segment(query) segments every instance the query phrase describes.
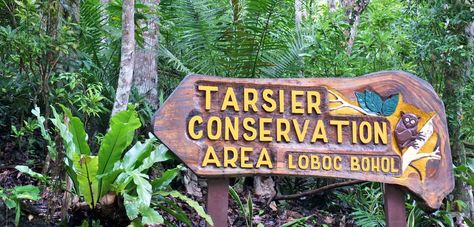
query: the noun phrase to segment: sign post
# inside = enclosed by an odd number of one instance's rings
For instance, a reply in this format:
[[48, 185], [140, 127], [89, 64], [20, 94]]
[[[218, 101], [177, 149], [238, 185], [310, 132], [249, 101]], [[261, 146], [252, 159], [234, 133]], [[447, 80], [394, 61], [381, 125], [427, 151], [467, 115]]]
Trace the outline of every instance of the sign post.
[[[444, 105], [428, 83], [408, 73], [397, 71], [387, 71], [354, 78], [269, 79], [236, 79], [198, 75], [187, 76], [157, 112], [153, 122], [155, 135], [166, 145], [193, 171], [201, 177], [209, 177], [208, 211], [216, 221], [216, 226], [227, 222], [222, 216], [227, 210], [227, 200], [222, 193], [227, 192], [228, 177], [247, 175], [273, 175], [314, 176], [353, 179], [385, 183], [386, 212], [388, 224], [401, 217], [400, 200], [402, 193], [391, 185], [402, 186], [419, 198], [429, 207], [436, 210], [441, 204], [443, 199], [454, 187], [451, 158]], [[221, 199], [220, 204], [213, 201]]]
[[214, 226], [228, 226], [227, 222], [228, 214], [228, 196], [229, 178], [208, 178], [207, 181], [208, 188], [207, 201], [207, 210], [208, 214], [213, 218]]
[[396, 227], [401, 226], [399, 227], [407, 226], [406, 220], [405, 199], [405, 194], [399, 186], [390, 184], [384, 184], [384, 209], [385, 213], [386, 223], [388, 227]]

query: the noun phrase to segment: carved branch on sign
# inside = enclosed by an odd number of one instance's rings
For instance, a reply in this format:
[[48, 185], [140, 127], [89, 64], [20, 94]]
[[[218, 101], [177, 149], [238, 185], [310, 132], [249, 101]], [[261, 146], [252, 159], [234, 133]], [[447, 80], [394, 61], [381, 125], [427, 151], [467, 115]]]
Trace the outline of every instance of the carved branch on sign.
[[425, 158], [432, 159], [441, 159], [439, 147], [438, 145], [435, 149], [435, 150], [429, 153], [419, 153], [421, 152], [421, 148], [426, 144], [428, 140], [433, 134], [433, 117], [421, 128], [420, 133], [424, 136], [417, 141], [419, 141], [418, 146], [412, 145], [403, 153], [402, 158], [402, 171], [405, 171], [412, 162]]
[[335, 96], [337, 98], [334, 100], [329, 100], [329, 102], [340, 102], [341, 104], [341, 105], [328, 109], [331, 111], [340, 109], [345, 108], [350, 108], [355, 110], [363, 114], [371, 116], [377, 116], [376, 114], [368, 112], [358, 106], [353, 105], [348, 102], [345, 100], [340, 96], [334, 92], [328, 89], [328, 92]]

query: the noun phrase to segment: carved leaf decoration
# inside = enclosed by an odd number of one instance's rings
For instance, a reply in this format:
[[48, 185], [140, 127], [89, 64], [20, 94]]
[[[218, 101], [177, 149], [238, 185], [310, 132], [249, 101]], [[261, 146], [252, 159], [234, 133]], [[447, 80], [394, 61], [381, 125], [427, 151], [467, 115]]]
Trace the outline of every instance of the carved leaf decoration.
[[366, 90], [365, 93], [365, 101], [368, 109], [372, 112], [377, 113], [381, 113], [382, 108], [383, 104], [382, 98], [376, 93], [369, 90]]
[[393, 96], [389, 98], [384, 101], [382, 109], [382, 113], [384, 116], [388, 116], [392, 115], [395, 111], [399, 100], [399, 95], [397, 94], [398, 95], [393, 95]]
[[365, 93], [357, 92], [355, 92], [355, 94], [356, 96], [360, 107], [365, 110], [368, 111], [368, 109], [365, 102]]

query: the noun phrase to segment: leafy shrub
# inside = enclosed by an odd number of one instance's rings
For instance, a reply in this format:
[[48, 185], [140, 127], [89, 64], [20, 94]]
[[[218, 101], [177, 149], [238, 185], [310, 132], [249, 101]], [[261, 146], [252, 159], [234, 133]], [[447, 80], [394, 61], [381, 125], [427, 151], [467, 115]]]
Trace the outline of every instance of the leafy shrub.
[[[182, 167], [166, 170], [161, 177], [151, 181], [146, 173], [155, 163], [162, 162], [169, 160], [173, 157], [163, 144], [158, 145], [155, 137], [151, 134], [143, 143], [138, 141], [130, 149], [126, 150], [132, 143], [135, 135], [135, 130], [141, 126], [137, 113], [133, 107], [118, 113], [111, 118], [110, 129], [102, 139], [96, 156], [87, 143], [88, 136], [80, 119], [74, 116], [68, 108], [62, 106], [64, 116], [59, 115], [53, 107], [52, 109], [54, 117], [50, 120], [63, 140], [65, 151], [64, 163], [68, 174], [74, 185], [74, 192], [78, 195], [82, 196], [91, 209], [95, 210], [103, 197], [110, 193], [116, 194], [123, 197], [127, 216], [137, 224], [153, 224], [166, 222], [154, 208], [160, 208], [187, 224], [191, 223], [182, 210], [165, 206], [163, 203], [173, 206], [173, 201], [165, 197], [172, 197], [182, 200], [195, 209], [200, 216], [206, 219], [209, 224], [213, 222], [201, 206], [191, 199], [169, 188], [169, 184], [179, 173]], [[39, 109], [32, 110], [42, 124], [45, 119], [39, 115]], [[51, 141], [51, 137], [47, 131], [41, 131], [47, 141]]]
[[353, 191], [349, 193], [343, 193], [337, 192], [336, 194], [339, 199], [340, 200], [345, 203], [353, 209], [350, 215], [354, 220], [357, 225], [362, 226], [385, 226], [385, 219], [383, 205], [382, 206], [383, 194], [382, 189], [380, 183], [365, 183], [360, 185], [354, 186]]

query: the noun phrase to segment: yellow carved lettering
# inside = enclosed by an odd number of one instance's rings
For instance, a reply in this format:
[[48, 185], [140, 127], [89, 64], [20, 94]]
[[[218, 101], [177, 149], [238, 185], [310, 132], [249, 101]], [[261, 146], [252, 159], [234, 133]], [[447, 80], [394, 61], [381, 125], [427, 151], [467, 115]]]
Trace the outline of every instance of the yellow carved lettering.
[[299, 142], [303, 142], [304, 140], [305, 139], [309, 124], [310, 121], [309, 120], [305, 120], [303, 126], [303, 128], [301, 129], [299, 124], [297, 120], [298, 119], [292, 119], [294, 129], [297, 136]]
[[191, 138], [195, 140], [202, 138], [203, 134], [202, 130], [200, 130], [196, 133], [195, 131], [196, 123], [198, 124], [202, 124], [203, 122], [203, 120], [201, 116], [197, 115], [191, 118], [188, 123], [188, 133]]
[[238, 140], [238, 135], [239, 127], [238, 123], [239, 119], [238, 117], [234, 117], [234, 119], [233, 123], [229, 117], [225, 117], [225, 123], [224, 138], [226, 141], [230, 140], [230, 136], [232, 135], [233, 140], [236, 141]]
[[298, 97], [304, 95], [304, 91], [297, 90], [293, 90], [292, 92], [291, 90], [291, 105], [292, 113], [295, 114], [302, 114], [304, 113], [304, 109], [302, 107], [302, 102], [298, 101], [297, 100]]
[[273, 167], [273, 165], [270, 157], [268, 153], [268, 152], [265, 147], [263, 147], [259, 156], [259, 158], [256, 165], [256, 168], [260, 168], [260, 166], [265, 165], [269, 168], [272, 169]]
[[223, 103], [222, 102], [222, 106], [221, 110], [223, 111], [226, 110], [229, 106], [233, 108], [235, 112], [240, 110], [238, 104], [234, 91], [232, 87], [228, 87], [226, 92]]
[[260, 118], [259, 121], [259, 137], [260, 141], [265, 142], [270, 142], [272, 141], [272, 137], [270, 135], [270, 130], [265, 128], [266, 124], [272, 123], [272, 119], [270, 118]]
[[[234, 168], [238, 167], [236, 163], [238, 159], [237, 149], [232, 147], [224, 147], [224, 167], [226, 167], [230, 166]], [[232, 158], [229, 158], [229, 152], [232, 152]]]
[[252, 152], [253, 150], [252, 148], [246, 147], [242, 147], [241, 150], [241, 168], [251, 168], [253, 167], [251, 163], [249, 163], [249, 159], [250, 160], [247, 154], [248, 152]]
[[[288, 120], [283, 118], [277, 118], [276, 121], [276, 138], [277, 142], [281, 142], [282, 140], [283, 137], [287, 143], [288, 141], [289, 143], [290, 139], [288, 134], [290, 130], [290, 124]], [[282, 127], [284, 124], [284, 129], [282, 129]]]
[[206, 110], [210, 110], [211, 108], [211, 92], [215, 92], [218, 91], [218, 87], [214, 86], [208, 86], [200, 85], [199, 87], [198, 85], [198, 90], [201, 91], [205, 91], [205, 108]]
[[[208, 138], [211, 140], [217, 140], [221, 137], [222, 125], [221, 119], [217, 117], [213, 116], [209, 118], [207, 125], [207, 130]], [[213, 133], [213, 129], [215, 129], [215, 133]]]
[[369, 143], [372, 139], [372, 128], [369, 122], [363, 120], [359, 126], [359, 138], [361, 142], [365, 144]]
[[[257, 130], [252, 126], [255, 124], [255, 120], [252, 118], [244, 118], [243, 121], [243, 128], [248, 131], [247, 132], [243, 134], [243, 136], [244, 140], [248, 141], [252, 141], [256, 139], [257, 135]], [[249, 134], [250, 132], [250, 136]]]
[[345, 120], [330, 120], [330, 125], [335, 125], [336, 127], [337, 137], [337, 141], [340, 145], [341, 144], [343, 140], [342, 131], [343, 133], [342, 127], [345, 126], [349, 125], [349, 121]]
[[244, 104], [243, 108], [245, 112], [247, 112], [249, 111], [249, 107], [251, 107], [254, 112], [258, 112], [257, 105], [256, 107], [257, 99], [257, 90], [252, 88], [244, 88], [243, 92], [244, 94], [244, 98], [243, 100]]
[[311, 141], [311, 143], [315, 143], [318, 139], [321, 139], [325, 142], [323, 143], [327, 143], [328, 141], [325, 128], [324, 123], [322, 120], [318, 120], [314, 130], [313, 135]]
[[308, 114], [312, 114], [313, 113], [313, 109], [316, 113], [316, 114], [320, 114], [321, 113], [320, 106], [321, 100], [320, 93], [316, 91], [307, 91], [307, 110]]
[[[382, 142], [382, 144], [387, 144], [387, 136], [388, 138], [387, 131], [387, 126], [386, 122], [379, 122], [375, 122], [374, 125], [374, 140], [375, 144], [379, 144], [379, 140], [383, 141]], [[380, 127], [380, 123], [383, 125], [381, 126]]]
[[276, 102], [273, 98], [272, 100], [273, 91], [269, 89], [264, 89], [262, 95], [263, 95], [263, 99], [266, 103], [263, 104], [262, 107], [265, 111], [270, 113], [276, 110]]
[[209, 146], [207, 150], [202, 163], [202, 167], [205, 167], [210, 164], [214, 164], [217, 167], [221, 167], [222, 165], [217, 156], [215, 152], [215, 151], [212, 146]]

